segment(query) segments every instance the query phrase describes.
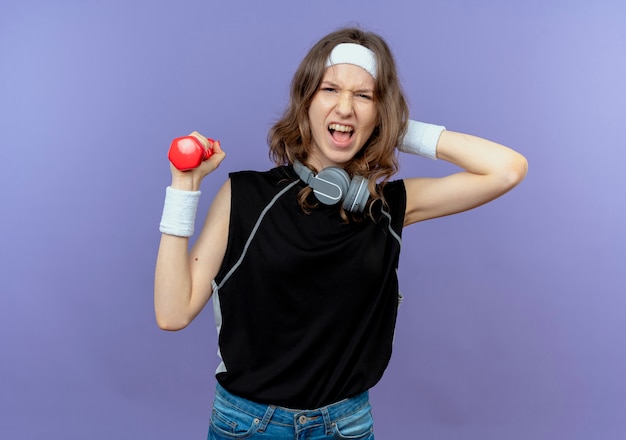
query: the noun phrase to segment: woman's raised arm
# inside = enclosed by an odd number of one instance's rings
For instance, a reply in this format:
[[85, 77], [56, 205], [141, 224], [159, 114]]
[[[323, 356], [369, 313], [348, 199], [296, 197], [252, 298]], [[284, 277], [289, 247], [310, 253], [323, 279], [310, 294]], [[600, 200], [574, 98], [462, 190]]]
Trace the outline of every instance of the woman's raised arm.
[[[176, 227], [163, 228], [163, 219], [161, 230], [167, 230], [162, 234], [156, 262], [154, 296], [156, 320], [159, 327], [165, 330], [178, 330], [184, 328], [197, 316], [212, 295], [212, 281], [221, 266], [227, 244], [230, 210], [230, 181], [227, 181], [218, 192], [210, 208], [199, 236], [191, 251], [189, 251], [189, 232], [178, 233], [170, 230]], [[217, 142], [213, 144], [214, 155], [194, 170], [181, 172], [172, 167], [172, 185], [168, 190], [183, 196], [183, 200], [194, 194], [199, 195], [199, 189], [203, 178], [215, 169], [226, 156]], [[180, 213], [189, 207], [184, 205], [167, 208], [167, 202], [164, 211], [169, 210], [168, 215], [173, 218], [175, 226]], [[208, 140], [195, 132], [191, 135], [197, 136], [207, 148]], [[183, 224], [189, 223], [193, 224], [194, 218], [186, 220]]]
[[436, 150], [437, 158], [453, 163], [463, 169], [464, 171], [440, 178], [406, 178], [407, 203], [405, 219], [405, 226], [424, 220], [453, 214], [471, 209], [486, 203], [504, 194], [523, 180], [527, 172], [527, 159], [512, 149], [491, 141], [470, 135], [444, 130], [439, 137]]

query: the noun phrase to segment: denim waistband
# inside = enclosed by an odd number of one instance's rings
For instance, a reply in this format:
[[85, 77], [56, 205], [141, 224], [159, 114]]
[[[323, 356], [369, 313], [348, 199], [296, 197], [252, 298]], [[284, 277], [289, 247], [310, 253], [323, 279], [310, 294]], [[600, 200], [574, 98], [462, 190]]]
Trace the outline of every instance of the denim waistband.
[[268, 405], [255, 402], [235, 395], [226, 390], [218, 383], [216, 387], [216, 397], [219, 398], [242, 411], [260, 419], [267, 423], [274, 423], [287, 426], [290, 426], [306, 424], [307, 421], [322, 420], [329, 426], [334, 422], [354, 413], [358, 411], [369, 404], [369, 393], [366, 391], [358, 395], [317, 409], [303, 410], [287, 408], [273, 405]]

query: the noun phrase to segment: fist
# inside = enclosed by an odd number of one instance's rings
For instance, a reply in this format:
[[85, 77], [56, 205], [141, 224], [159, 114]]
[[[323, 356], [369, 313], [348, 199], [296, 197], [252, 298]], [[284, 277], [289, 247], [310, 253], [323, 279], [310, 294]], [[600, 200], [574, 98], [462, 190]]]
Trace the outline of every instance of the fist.
[[196, 136], [184, 136], [173, 140], [168, 153], [168, 158], [175, 168], [181, 171], [188, 171], [197, 167], [205, 160], [209, 159], [213, 154], [213, 146], [215, 141], [211, 139], [207, 139], [210, 145], [206, 149]]

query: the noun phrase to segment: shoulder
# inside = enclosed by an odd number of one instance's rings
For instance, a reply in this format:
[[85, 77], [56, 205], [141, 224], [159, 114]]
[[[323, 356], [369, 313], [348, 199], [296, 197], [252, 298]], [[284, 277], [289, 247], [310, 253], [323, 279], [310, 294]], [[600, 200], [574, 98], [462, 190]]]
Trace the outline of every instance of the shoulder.
[[266, 185], [274, 187], [284, 185], [285, 183], [289, 183], [297, 179], [297, 177], [289, 167], [281, 166], [264, 171], [244, 170], [229, 173], [229, 176], [232, 181], [238, 184], [255, 184]]
[[401, 198], [406, 197], [406, 190], [405, 183], [403, 179], [398, 180], [390, 181], [383, 186], [382, 190], [385, 197], [396, 198]]
[[406, 201], [407, 199], [406, 188], [404, 180], [401, 179], [388, 182], [382, 187], [382, 192], [384, 199], [386, 203], [394, 212], [399, 211], [403, 212], [406, 208]]
[[374, 218], [379, 220], [379, 215], [388, 219], [397, 231], [401, 231], [406, 209], [406, 188], [403, 180], [396, 180], [385, 183], [379, 187], [382, 192], [383, 199], [376, 201], [374, 212], [376, 213]]
[[241, 171], [233, 172], [229, 174], [231, 185], [232, 199], [244, 208], [249, 209], [261, 208], [265, 206], [278, 195], [295, 191], [300, 180], [290, 167], [278, 167], [265, 171]]

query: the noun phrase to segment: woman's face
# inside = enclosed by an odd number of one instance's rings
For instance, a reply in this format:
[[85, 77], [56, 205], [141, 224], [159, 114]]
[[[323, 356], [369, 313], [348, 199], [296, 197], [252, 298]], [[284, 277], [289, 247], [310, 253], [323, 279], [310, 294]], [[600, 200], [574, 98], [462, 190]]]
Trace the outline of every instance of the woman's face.
[[310, 106], [308, 114], [312, 135], [312, 145], [309, 154], [308, 163], [320, 170], [329, 166], [337, 166], [342, 167], [353, 158], [368, 140], [376, 126], [378, 118], [376, 105], [374, 101], [374, 92], [375, 82], [373, 77], [366, 71], [360, 67], [349, 64], [338, 64], [327, 68], [319, 89], [314, 96]]

